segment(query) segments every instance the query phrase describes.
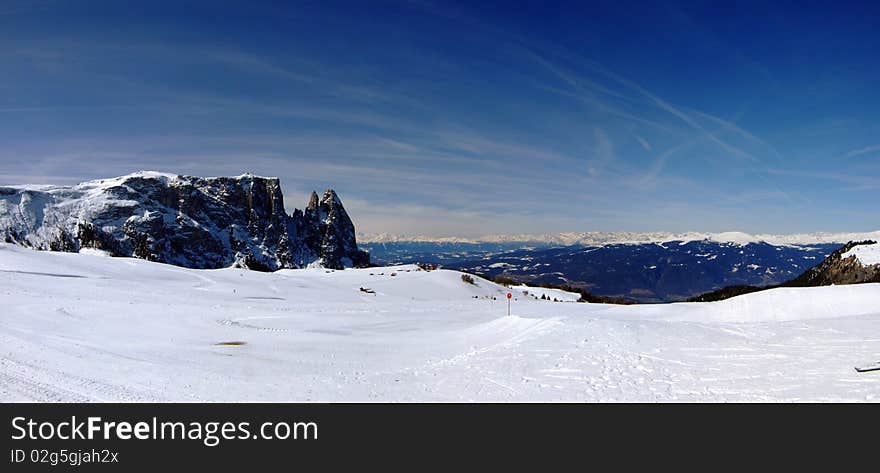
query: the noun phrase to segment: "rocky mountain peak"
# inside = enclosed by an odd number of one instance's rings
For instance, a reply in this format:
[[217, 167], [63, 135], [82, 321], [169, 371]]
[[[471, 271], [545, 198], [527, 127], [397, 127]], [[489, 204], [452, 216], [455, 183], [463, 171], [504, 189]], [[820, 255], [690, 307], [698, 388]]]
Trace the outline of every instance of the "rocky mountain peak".
[[319, 202], [316, 193], [312, 193], [309, 204], [302, 216], [303, 221], [299, 226], [304, 241], [309, 246], [317, 249], [321, 256], [320, 263], [328, 267], [363, 266], [369, 264], [369, 255], [357, 248], [355, 229], [354, 225], [337, 194], [331, 189], [326, 189]]
[[330, 207], [341, 207], [342, 205], [341, 201], [336, 193], [333, 189], [327, 189], [324, 193], [321, 199], [321, 204]]
[[305, 212], [297, 210], [290, 216], [286, 212], [279, 178], [246, 174], [236, 177], [206, 178], [143, 171], [117, 178], [86, 182], [73, 187], [7, 188], [0, 195], [0, 237], [6, 241], [45, 250], [78, 251], [83, 247], [103, 250], [114, 256], [130, 256], [192, 268], [219, 268], [235, 265], [262, 270], [303, 267], [314, 263], [335, 268], [369, 265], [369, 254], [358, 250], [354, 235], [354, 226], [335, 193], [322, 200], [313, 192]]
[[306, 208], [307, 211], [313, 211], [317, 210], [319, 203], [319, 199], [317, 193], [314, 191], [312, 191], [310, 197], [309, 202]]

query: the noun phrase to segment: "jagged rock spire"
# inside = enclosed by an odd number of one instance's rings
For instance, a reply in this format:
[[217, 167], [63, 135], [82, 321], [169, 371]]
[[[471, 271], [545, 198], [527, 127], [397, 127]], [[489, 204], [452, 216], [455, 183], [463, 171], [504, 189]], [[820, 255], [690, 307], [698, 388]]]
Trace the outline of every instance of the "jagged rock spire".
[[307, 211], [313, 211], [317, 210], [319, 202], [317, 193], [313, 190], [310, 196], [309, 202], [306, 208]]
[[334, 190], [326, 189], [319, 202], [316, 192], [311, 193], [309, 204], [303, 214], [301, 223], [296, 224], [306, 247], [319, 257], [321, 264], [327, 267], [338, 268], [349, 266], [365, 266], [369, 264], [369, 255], [357, 248], [354, 225], [344, 208], [343, 204]]

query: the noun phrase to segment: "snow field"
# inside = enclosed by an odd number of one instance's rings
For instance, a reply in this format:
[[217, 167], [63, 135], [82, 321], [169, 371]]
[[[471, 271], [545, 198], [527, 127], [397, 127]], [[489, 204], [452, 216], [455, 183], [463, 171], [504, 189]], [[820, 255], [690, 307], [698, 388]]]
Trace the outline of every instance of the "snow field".
[[854, 372], [853, 366], [880, 360], [880, 284], [766, 291], [715, 303], [624, 306], [549, 302], [518, 295], [507, 318], [506, 289], [477, 277], [474, 285], [464, 283], [457, 271], [424, 271], [412, 266], [337, 271], [310, 269], [262, 273], [243, 270], [193, 270], [137, 260], [96, 255], [38, 252], [0, 243], [0, 399], [4, 401], [451, 401], [880, 401], [880, 375]]

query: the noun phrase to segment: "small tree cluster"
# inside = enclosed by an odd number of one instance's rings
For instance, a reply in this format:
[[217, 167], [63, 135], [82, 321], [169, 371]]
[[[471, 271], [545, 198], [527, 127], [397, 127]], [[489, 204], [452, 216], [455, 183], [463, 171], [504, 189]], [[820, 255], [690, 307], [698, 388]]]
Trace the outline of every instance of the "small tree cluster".
[[470, 275], [466, 274], [462, 274], [461, 276], [461, 280], [465, 283], [474, 285], [476, 283], [475, 282], [474, 278]]
[[511, 278], [504, 276], [499, 275], [494, 277], [488, 278], [498, 284], [508, 287], [520, 284], [519, 282]]

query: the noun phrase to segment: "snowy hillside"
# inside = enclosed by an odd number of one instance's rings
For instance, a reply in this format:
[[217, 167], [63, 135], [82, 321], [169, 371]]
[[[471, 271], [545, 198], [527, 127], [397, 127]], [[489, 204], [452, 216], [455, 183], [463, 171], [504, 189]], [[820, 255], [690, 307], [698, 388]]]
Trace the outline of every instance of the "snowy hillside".
[[854, 247], [842, 255], [842, 258], [847, 258], [854, 255], [862, 265], [880, 265], [880, 242], [868, 245], [860, 245]]
[[514, 286], [510, 288], [524, 295], [522, 296], [529, 296], [536, 299], [545, 299], [553, 301], [554, 300], [561, 302], [577, 302], [582, 296], [578, 293], [570, 292], [558, 289], [538, 287], [532, 287], [524, 285]]
[[516, 290], [510, 318], [506, 316], [506, 289], [481, 279], [468, 285], [456, 271], [423, 271], [411, 266], [343, 270], [305, 269], [263, 273], [238, 269], [194, 270], [129, 258], [110, 258], [94, 254], [37, 252], [0, 243], [0, 401], [689, 401], [880, 401], [880, 373], [856, 373], [852, 366], [880, 359], [880, 284], [770, 290], [717, 303], [622, 306], [542, 301]]

